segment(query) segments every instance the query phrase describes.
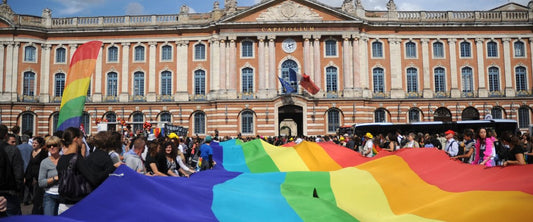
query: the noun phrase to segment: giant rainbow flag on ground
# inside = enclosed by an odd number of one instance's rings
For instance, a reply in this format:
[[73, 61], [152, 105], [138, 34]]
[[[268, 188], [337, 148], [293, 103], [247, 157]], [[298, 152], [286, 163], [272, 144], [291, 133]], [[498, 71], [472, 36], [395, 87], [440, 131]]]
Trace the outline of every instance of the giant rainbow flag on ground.
[[149, 177], [138, 174], [123, 165], [89, 196], [58, 217], [40, 216], [26, 216], [9, 218], [10, 221], [526, 221], [533, 218], [533, 212], [530, 208], [533, 201], [533, 165], [486, 168], [482, 166], [465, 164], [451, 159], [443, 152], [432, 148], [404, 149], [391, 153], [384, 151], [372, 158], [366, 158], [351, 150], [331, 143], [304, 142], [289, 147], [277, 147], [260, 140], [243, 143], [237, 140], [231, 140], [214, 145], [214, 158], [217, 164], [213, 170], [199, 172], [188, 178]]
[[64, 130], [69, 127], [80, 127], [81, 119], [91, 79], [91, 77], [95, 70], [96, 61], [102, 44], [100, 41], [90, 41], [80, 46], [76, 51], [72, 57], [68, 72], [67, 79], [61, 103], [58, 121], [58, 130]]

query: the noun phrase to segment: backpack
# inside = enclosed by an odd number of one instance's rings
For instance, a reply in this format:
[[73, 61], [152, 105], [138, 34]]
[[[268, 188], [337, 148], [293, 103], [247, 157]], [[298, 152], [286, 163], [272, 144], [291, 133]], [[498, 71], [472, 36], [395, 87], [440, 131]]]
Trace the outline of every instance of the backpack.
[[4, 191], [13, 190], [17, 190], [17, 186], [13, 170], [13, 168], [9, 159], [9, 156], [5, 150], [5, 146], [1, 147], [0, 148], [0, 179], [1, 177], [0, 184], [0, 190]]
[[499, 160], [503, 160], [508, 158], [509, 153], [509, 149], [503, 146], [503, 144], [499, 141], [494, 141], [493, 144], [497, 157]]
[[66, 170], [59, 172], [59, 192], [60, 196], [68, 200], [77, 200], [86, 196], [93, 190], [92, 186], [90, 184], [76, 167], [76, 163], [77, 161], [78, 155], [74, 155], [70, 161], [68, 166]]

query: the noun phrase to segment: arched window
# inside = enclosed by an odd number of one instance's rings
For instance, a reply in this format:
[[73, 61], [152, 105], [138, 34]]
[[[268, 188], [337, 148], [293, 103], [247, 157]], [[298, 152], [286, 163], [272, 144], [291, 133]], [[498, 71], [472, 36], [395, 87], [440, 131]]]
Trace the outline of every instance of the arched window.
[[526, 71], [525, 67], [521, 66], [515, 68], [516, 82], [516, 90], [519, 91], [527, 91], [527, 80]]
[[493, 107], [491, 110], [491, 115], [493, 119], [503, 119], [503, 109], [500, 107]]
[[111, 72], [107, 74], [107, 96], [117, 97], [118, 87], [118, 74], [115, 72]]
[[461, 69], [462, 85], [463, 89], [461, 90], [464, 92], [473, 92], [473, 79], [472, 68], [468, 67], [465, 67]]
[[144, 118], [144, 117], [143, 113], [139, 112], [135, 112], [132, 116], [133, 124], [132, 122], [133, 132], [137, 132], [137, 130], [143, 130]]
[[25, 48], [24, 61], [27, 62], [36, 62], [36, 47], [32, 46], [26, 46]]
[[523, 106], [518, 109], [518, 116], [519, 128], [528, 128], [530, 124], [530, 111], [529, 107], [525, 106]]
[[465, 41], [464, 41], [460, 43], [460, 57], [471, 57], [471, 44], [469, 42]]
[[253, 69], [251, 68], [244, 68], [240, 71], [242, 71], [242, 92], [245, 93], [253, 93], [254, 79], [253, 73]]
[[376, 93], [383, 93], [384, 91], [384, 69], [380, 68], [374, 68], [373, 71], [373, 92]]
[[198, 112], [194, 114], [194, 134], [205, 134], [205, 114], [202, 112]]
[[435, 92], [444, 92], [446, 91], [445, 72], [444, 68], [440, 68], [440, 67], [434, 69], [434, 74], [435, 88]]
[[66, 49], [61, 47], [62, 48], [58, 48], [56, 49], [56, 53], [55, 60], [56, 58], [56, 63], [65, 63], [66, 61]]
[[337, 109], [330, 109], [327, 114], [328, 122], [328, 133], [336, 132], [336, 130], [339, 126], [340, 128], [340, 111]]
[[201, 70], [196, 70], [194, 73], [194, 91], [195, 95], [205, 95], [205, 71]]
[[436, 58], [443, 58], [444, 56], [444, 47], [442, 42], [434, 42], [433, 45], [433, 56]]
[[168, 45], [163, 45], [161, 49], [161, 60], [164, 61], [171, 61], [172, 59], [172, 46]]
[[417, 69], [415, 68], [408, 68], [406, 77], [407, 79], [407, 92], [410, 93], [414, 92], [418, 92], [418, 84]]
[[495, 92], [500, 91], [499, 71], [500, 70], [496, 67], [491, 67], [490, 66], [488, 75], [489, 85], [489, 91], [491, 92]]
[[337, 56], [337, 41], [335, 40], [326, 40], [325, 43], [325, 50], [326, 56]]
[[164, 122], [169, 123], [173, 122], [171, 120], [171, 114], [167, 112], [163, 112], [165, 113], [161, 113], [160, 118], [160, 122]]
[[382, 43], [376, 40], [377, 41], [372, 42], [372, 57], [378, 58], [382, 58], [383, 56], [383, 48]]
[[136, 61], [144, 61], [145, 59], [145, 50], [144, 46], [137, 46], [134, 48], [135, 54], [134, 56], [135, 60]]
[[142, 72], [135, 72], [134, 75], [134, 96], [144, 96], [144, 73]]
[[415, 58], [417, 57], [416, 44], [416, 43], [410, 41], [405, 44], [406, 52], [406, 57], [409, 58]]
[[462, 120], [478, 120], [480, 119], [480, 115], [479, 112], [476, 108], [472, 107], [468, 107], [464, 109], [462, 113]]
[[55, 74], [55, 94], [54, 92], [55, 97], [62, 97], [65, 85], [66, 79], [65, 74], [63, 73], [59, 73]]
[[82, 116], [81, 117], [81, 123], [83, 126], [84, 132], [87, 136], [89, 134], [90, 130], [90, 117], [88, 113], [87, 112], [83, 112]]
[[386, 111], [383, 109], [377, 109], [376, 111], [375, 109], [374, 116], [374, 121], [378, 123], [381, 122], [386, 122]]
[[[295, 91], [295, 94], [298, 90], [297, 79], [296, 73], [299, 71], [298, 66], [296, 62], [292, 60], [287, 60], [282, 63], [281, 67], [282, 79], [283, 79], [288, 82]], [[283, 88], [283, 92], [286, 92], [285, 88]], [[291, 69], [295, 72], [291, 72], [290, 70]]]
[[21, 132], [31, 132], [33, 136], [34, 134], [35, 136], [34, 127], [34, 115], [31, 113], [27, 112], [22, 114], [21, 123], [22, 123], [21, 128]]
[[326, 86], [327, 92], [337, 92], [338, 87], [337, 86], [337, 68], [331, 66], [326, 68]]
[[204, 44], [200, 43], [199, 43], [194, 46], [194, 56], [195, 60], [204, 60], [206, 59], [205, 46]]
[[113, 131], [117, 130], [116, 129], [116, 125], [117, 119], [116, 114], [112, 112], [108, 112], [105, 116], [105, 118], [108, 122], [108, 130]]
[[241, 116], [241, 132], [244, 134], [253, 134], [254, 132], [254, 117], [253, 112], [249, 111], [244, 111]]
[[108, 56], [107, 58], [108, 62], [118, 62], [118, 47], [114, 46], [112, 46], [108, 48]]
[[490, 57], [498, 57], [498, 44], [496, 42], [492, 41], [491, 41], [487, 43], [487, 56]]
[[409, 119], [409, 121], [410, 123], [415, 122], [420, 122], [420, 111], [418, 109], [412, 108], [411, 108], [408, 113]]
[[523, 42], [521, 41], [516, 41], [514, 44], [514, 53], [515, 57], [525, 57], [525, 47]]
[[161, 74], [161, 95], [163, 95], [167, 96], [172, 95], [172, 73], [169, 71], [163, 71]]
[[35, 73], [31, 72], [26, 72], [24, 73], [23, 90], [23, 95], [26, 96], [34, 96], [35, 94]]
[[247, 41], [243, 41], [241, 44], [241, 57], [246, 58], [250, 58], [254, 56], [253, 53], [253, 42], [248, 40]]

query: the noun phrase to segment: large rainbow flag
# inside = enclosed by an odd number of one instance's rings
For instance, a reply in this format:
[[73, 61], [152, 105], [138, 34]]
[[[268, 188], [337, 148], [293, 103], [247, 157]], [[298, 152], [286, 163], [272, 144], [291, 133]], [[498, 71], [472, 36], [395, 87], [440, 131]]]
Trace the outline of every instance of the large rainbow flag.
[[91, 76], [95, 70], [96, 60], [103, 42], [97, 41], [90, 41], [80, 46], [74, 54], [69, 67], [65, 89], [64, 90], [60, 108], [58, 123], [58, 130], [64, 130], [69, 127], [80, 127], [81, 119], [87, 95], [87, 92], [90, 84]]
[[286, 147], [276, 147], [258, 139], [245, 143], [235, 140], [214, 144], [214, 158], [217, 164], [213, 170], [196, 173], [189, 178], [150, 177], [138, 174], [123, 165], [89, 196], [58, 217], [38, 216], [9, 217], [9, 221], [527, 221], [533, 217], [533, 213], [530, 209], [533, 202], [533, 165], [486, 168], [482, 166], [465, 164], [451, 159], [442, 151], [431, 148], [405, 149], [391, 153], [383, 151], [373, 158], [366, 158], [351, 150], [331, 143], [318, 143], [306, 142]]

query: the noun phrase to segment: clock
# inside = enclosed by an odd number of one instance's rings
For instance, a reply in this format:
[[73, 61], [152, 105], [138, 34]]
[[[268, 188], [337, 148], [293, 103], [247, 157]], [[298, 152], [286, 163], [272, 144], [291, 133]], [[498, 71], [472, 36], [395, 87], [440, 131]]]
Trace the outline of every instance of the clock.
[[295, 51], [297, 46], [296, 41], [294, 39], [288, 38], [282, 42], [282, 49], [287, 53], [291, 53]]

